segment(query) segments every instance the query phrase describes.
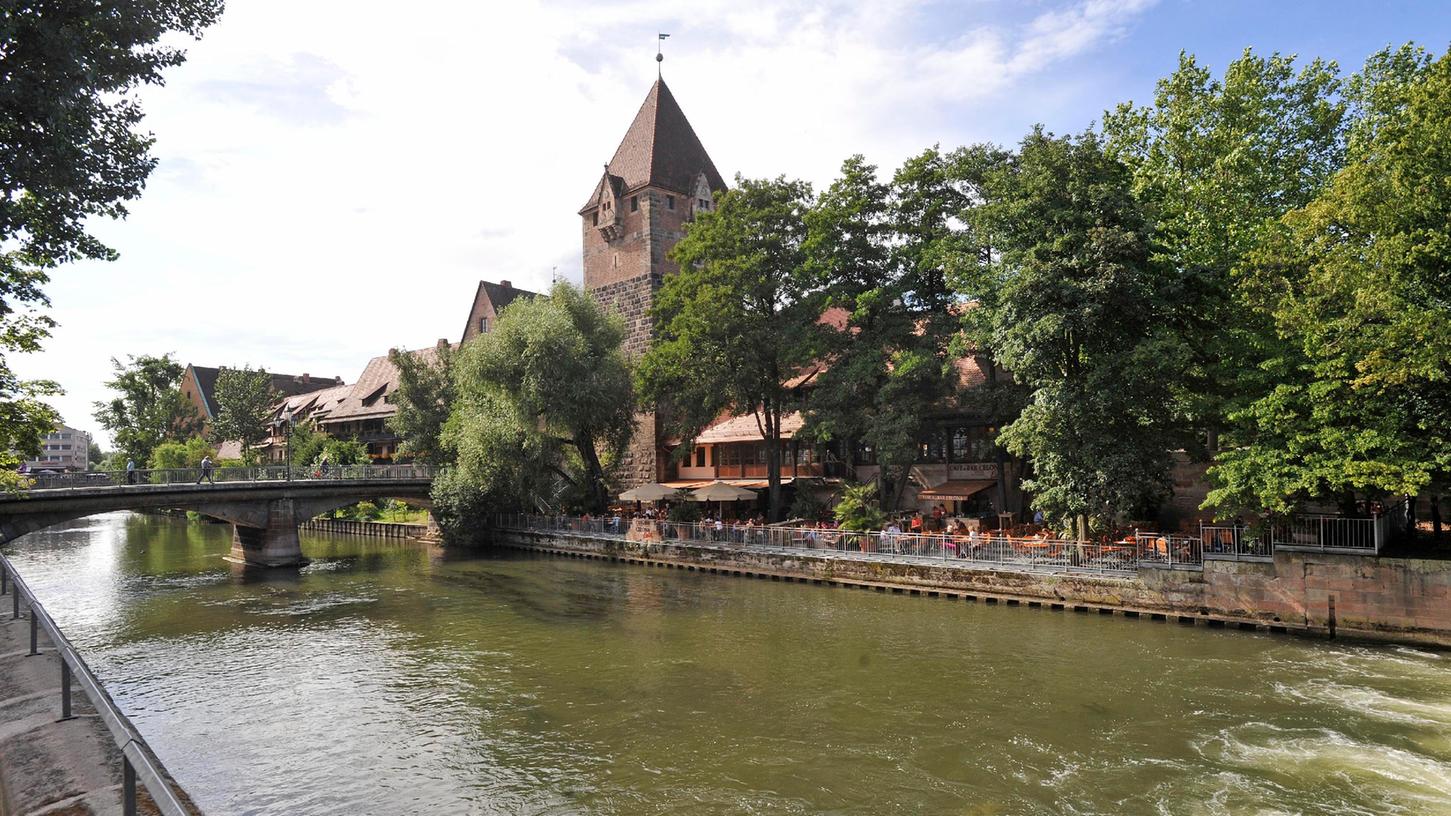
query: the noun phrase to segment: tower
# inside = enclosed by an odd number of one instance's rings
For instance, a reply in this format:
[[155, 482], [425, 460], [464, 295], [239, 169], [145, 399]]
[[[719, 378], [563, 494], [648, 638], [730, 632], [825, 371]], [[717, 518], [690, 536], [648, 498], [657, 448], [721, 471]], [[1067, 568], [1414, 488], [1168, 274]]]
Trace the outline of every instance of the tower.
[[[683, 235], [684, 226], [697, 212], [711, 207], [714, 193], [726, 189], [723, 180], [663, 79], [654, 83], [616, 151], [579, 214], [582, 219], [584, 288], [600, 302], [623, 316], [627, 331], [624, 351], [634, 358], [644, 353], [651, 341], [650, 306], [664, 276], [677, 270], [667, 253]], [[662, 480], [665, 464], [657, 435], [659, 423], [653, 414], [641, 414], [622, 472], [627, 485]]]

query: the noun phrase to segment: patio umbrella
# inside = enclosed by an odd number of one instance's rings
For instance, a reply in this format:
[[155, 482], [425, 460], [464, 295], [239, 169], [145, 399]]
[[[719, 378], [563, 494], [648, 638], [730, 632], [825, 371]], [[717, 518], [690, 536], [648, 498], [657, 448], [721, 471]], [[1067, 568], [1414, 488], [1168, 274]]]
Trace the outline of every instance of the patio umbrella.
[[[717, 480], [689, 493], [694, 501], [707, 502], [715, 501], [722, 503], [756, 499], [755, 491], [742, 488]], [[721, 510], [723, 516], [723, 506]]]
[[677, 493], [676, 489], [657, 483], [652, 483], [638, 486], [624, 492], [619, 495], [620, 500], [653, 502], [675, 497]]

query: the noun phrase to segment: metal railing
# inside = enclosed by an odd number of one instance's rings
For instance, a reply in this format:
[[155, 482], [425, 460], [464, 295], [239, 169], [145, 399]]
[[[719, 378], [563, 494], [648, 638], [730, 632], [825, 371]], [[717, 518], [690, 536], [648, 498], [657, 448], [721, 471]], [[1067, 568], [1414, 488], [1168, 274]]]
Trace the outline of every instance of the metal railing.
[[1389, 532], [1388, 518], [1384, 515], [1366, 518], [1319, 515], [1296, 515], [1273, 519], [1270, 530], [1274, 546], [1282, 546], [1323, 550], [1346, 550], [1362, 552], [1379, 552]]
[[214, 467], [208, 472], [200, 468], [156, 469], [139, 469], [132, 471], [101, 471], [29, 475], [29, 491], [56, 490], [104, 487], [127, 487], [141, 485], [167, 485], [180, 484], [301, 481], [425, 480], [433, 478], [433, 470], [429, 465], [385, 465], [367, 464], [294, 467], [283, 465], [267, 465], [251, 467]]
[[122, 803], [125, 816], [134, 816], [137, 812], [137, 784], [138, 778], [163, 816], [187, 816], [201, 811], [185, 805], [161, 763], [134, 725], [117, 707], [87, 664], [17, 573], [9, 560], [0, 554], [0, 596], [10, 595], [12, 600], [12, 619], [20, 619], [28, 614], [30, 625], [29, 655], [40, 655], [39, 635], [42, 630], [55, 646], [61, 665], [59, 684], [61, 720], [72, 720], [72, 684], [79, 685], [98, 713], [123, 757]]
[[1201, 525], [1200, 533], [1204, 558], [1227, 560], [1273, 560], [1273, 545], [1265, 535], [1240, 525]]
[[1133, 575], [1139, 567], [1202, 568], [1203, 549], [1198, 538], [1144, 533], [1131, 540], [1104, 543], [1075, 541], [1038, 536], [1009, 536], [990, 531], [972, 531], [964, 534], [842, 530], [844, 529], [680, 522], [652, 520], [514, 514], [498, 517], [496, 523], [500, 528], [624, 539], [633, 531], [636, 539], [652, 537], [662, 541], [773, 552], [808, 551], [867, 560], [976, 565], [1023, 571], [1059, 571]]

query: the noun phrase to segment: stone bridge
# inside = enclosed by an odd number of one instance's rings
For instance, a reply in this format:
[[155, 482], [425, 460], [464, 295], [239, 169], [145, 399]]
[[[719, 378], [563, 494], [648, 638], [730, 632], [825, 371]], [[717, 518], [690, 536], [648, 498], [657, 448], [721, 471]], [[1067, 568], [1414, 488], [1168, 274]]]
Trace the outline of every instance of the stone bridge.
[[337, 469], [330, 475], [307, 474], [306, 478], [289, 478], [273, 469], [239, 474], [217, 470], [217, 483], [196, 484], [192, 481], [200, 472], [143, 472], [138, 480], [164, 482], [129, 484], [119, 475], [70, 474], [74, 479], [39, 478], [32, 490], [0, 496], [0, 544], [61, 522], [115, 510], [184, 509], [233, 524], [232, 561], [270, 567], [305, 564], [298, 540], [298, 524], [320, 514], [364, 500], [394, 499], [427, 508], [432, 473], [428, 468], [407, 466], [359, 466]]

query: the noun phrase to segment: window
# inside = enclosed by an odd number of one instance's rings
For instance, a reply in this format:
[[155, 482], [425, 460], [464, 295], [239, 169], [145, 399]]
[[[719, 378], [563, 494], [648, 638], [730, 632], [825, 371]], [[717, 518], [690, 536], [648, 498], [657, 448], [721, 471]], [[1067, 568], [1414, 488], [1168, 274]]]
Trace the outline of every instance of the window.
[[698, 199], [697, 202], [698, 209], [703, 210], [708, 209], [708, 203], [703, 199]]
[[706, 467], [706, 449], [703, 445], [695, 448], [695, 467], [700, 468]]
[[479, 333], [488, 333], [490, 329], [489, 326], [489, 317], [479, 317]]
[[971, 439], [968, 427], [958, 426], [950, 429], [949, 461], [956, 463], [963, 463], [971, 461]]
[[666, 195], [666, 204], [667, 210], [675, 210], [675, 199], [673, 195]]
[[638, 196], [632, 196], [630, 200], [630, 208], [631, 212], [638, 211], [639, 205]]
[[599, 222], [599, 212], [597, 209], [593, 214], [593, 226], [598, 226]]
[[929, 430], [919, 441], [919, 450], [918, 461], [922, 463], [941, 463], [945, 461], [944, 436], [941, 428]]

